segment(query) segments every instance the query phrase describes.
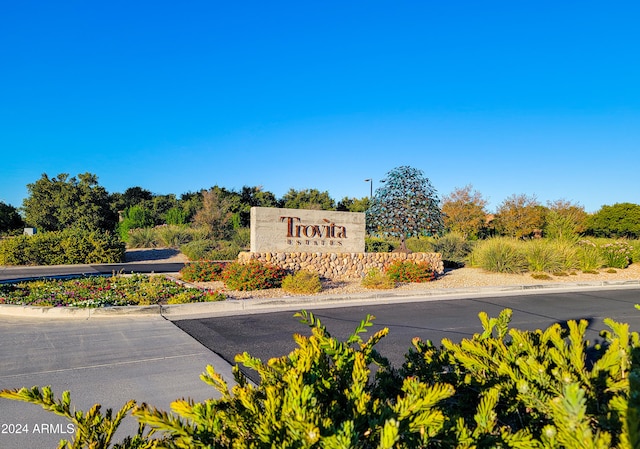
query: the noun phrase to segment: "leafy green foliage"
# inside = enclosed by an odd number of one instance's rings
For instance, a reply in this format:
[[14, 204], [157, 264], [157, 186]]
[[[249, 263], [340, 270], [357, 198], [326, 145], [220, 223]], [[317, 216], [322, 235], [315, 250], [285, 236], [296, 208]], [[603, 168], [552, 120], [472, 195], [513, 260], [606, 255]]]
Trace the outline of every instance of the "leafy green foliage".
[[24, 388], [17, 390], [6, 390], [0, 391], [0, 397], [40, 405], [43, 409], [64, 417], [72, 424], [75, 430], [73, 441], [62, 440], [59, 449], [78, 449], [82, 448], [101, 449], [151, 449], [157, 447], [155, 441], [149, 438], [149, 433], [144, 426], [140, 425], [136, 435], [125, 437], [122, 442], [112, 444], [115, 433], [122, 421], [135, 406], [135, 401], [129, 401], [118, 411], [114, 414], [112, 409], [108, 409], [102, 414], [101, 405], [96, 404], [87, 412], [77, 411], [71, 405], [70, 395], [68, 391], [63, 392], [61, 399], [56, 400], [50, 387], [34, 387], [30, 389]]
[[17, 208], [0, 201], [0, 235], [7, 233], [11, 231], [15, 231], [24, 227], [24, 223], [22, 218], [18, 212]]
[[117, 263], [123, 260], [125, 249], [124, 243], [113, 233], [100, 231], [85, 231], [77, 229], [69, 229], [62, 231], [46, 232], [38, 233], [32, 236], [23, 235], [0, 240], [0, 265], [48, 265], [102, 263]]
[[225, 262], [203, 261], [188, 262], [180, 271], [180, 274], [183, 280], [191, 282], [200, 282], [217, 281], [222, 280], [222, 273], [227, 263]]
[[586, 221], [586, 233], [597, 237], [628, 238], [640, 238], [640, 205], [631, 203], [617, 203], [611, 206], [607, 205], [603, 206], [599, 211], [589, 216]]
[[[159, 275], [151, 276], [138, 275], [126, 276], [114, 276], [109, 277], [93, 276], [82, 278], [66, 280], [43, 280], [23, 282], [8, 284], [0, 284], [0, 304], [12, 304], [36, 306], [67, 306], [89, 308], [110, 306], [147, 305], [165, 303], [201, 302], [222, 300], [226, 298], [216, 292], [194, 288], [189, 288]], [[179, 295], [179, 299], [174, 298]]]
[[417, 283], [433, 281], [436, 277], [429, 264], [425, 262], [420, 262], [396, 260], [387, 267], [385, 271], [388, 277], [395, 282], [404, 282]]
[[369, 237], [365, 237], [365, 252], [378, 253], [391, 252], [396, 248], [393, 242], [380, 238], [367, 236]]
[[304, 270], [300, 270], [294, 274], [289, 274], [283, 278], [281, 287], [286, 292], [300, 294], [312, 294], [320, 292], [322, 289], [322, 285], [318, 274]]
[[223, 271], [221, 276], [224, 283], [229, 289], [242, 291], [275, 288], [280, 287], [283, 279], [286, 274], [285, 269], [268, 264], [264, 264], [256, 260], [252, 260], [245, 264], [234, 262], [228, 264]]
[[[363, 336], [374, 324], [369, 314], [344, 341], [333, 338], [317, 317], [305, 311], [296, 314], [311, 330], [311, 336], [293, 335], [297, 347], [287, 355], [264, 362], [245, 353], [236, 356], [236, 362], [258, 373], [261, 381], [254, 386], [236, 364], [233, 370], [235, 384], [232, 388], [210, 365], [200, 378], [217, 390], [219, 398], [198, 402], [182, 399], [171, 403], [172, 413], [130, 401], [114, 416], [110, 409], [103, 416], [97, 404], [88, 412], [72, 411], [68, 391], [56, 402], [49, 387], [0, 391], [0, 397], [33, 403], [67, 418], [76, 428], [75, 440], [61, 447], [130, 448], [375, 448], [558, 448], [640, 448], [640, 337], [626, 325], [605, 318], [606, 328], [596, 346], [586, 340], [587, 321], [568, 321], [564, 327], [557, 323], [544, 330], [524, 331], [509, 327], [512, 311], [506, 308], [496, 318], [480, 312], [481, 331], [457, 344], [445, 338], [439, 348], [416, 337], [401, 369], [395, 370], [374, 347], [389, 331], [383, 327], [364, 341]], [[111, 446], [115, 429], [130, 410], [140, 423], [137, 434]]]
[[373, 234], [391, 235], [400, 238], [401, 243], [400, 248], [406, 251], [405, 239], [412, 236], [437, 234], [443, 230], [443, 223], [437, 193], [428, 179], [424, 177], [422, 171], [408, 166], [401, 166], [389, 171], [383, 181], [383, 187], [377, 189], [371, 203], [370, 207], [366, 212], [366, 219], [368, 230]]
[[361, 281], [361, 285], [366, 288], [373, 289], [392, 289], [396, 287], [396, 282], [385, 272], [381, 270], [376, 268], [371, 268], [366, 274]]
[[[236, 366], [234, 370], [236, 385], [231, 392], [225, 381], [210, 366], [201, 377], [222, 395], [221, 399], [197, 403], [182, 400], [172, 403], [172, 409], [178, 416], [149, 407], [142, 407], [133, 412], [135, 417], [163, 434], [163, 447], [185, 448], [202, 447], [232, 448], [296, 448], [329, 447], [336, 448], [395, 447], [410, 448], [428, 444], [443, 426], [444, 416], [436, 405], [454, 392], [450, 386], [438, 384], [429, 386], [414, 379], [400, 380], [396, 391], [389, 395], [379, 379], [391, 376], [388, 362], [375, 351], [374, 345], [387, 334], [388, 329], [381, 329], [364, 342], [361, 336], [373, 324], [369, 315], [345, 342], [332, 337], [314, 314], [302, 312], [298, 316], [311, 327], [311, 336], [294, 335], [298, 347], [287, 356], [273, 359], [266, 363], [245, 353], [236, 357], [237, 362], [260, 373], [261, 381], [258, 386], [252, 385]], [[379, 365], [374, 375], [370, 368], [372, 364]]]
[[129, 234], [132, 230], [140, 228], [152, 228], [155, 224], [153, 211], [140, 205], [134, 205], [125, 210], [123, 220], [118, 225], [118, 231], [123, 241], [127, 242], [129, 239]]
[[[456, 394], [446, 403], [448, 423], [445, 435], [453, 448], [463, 434], [479, 447], [616, 447], [623, 440], [629, 387], [630, 352], [639, 345], [638, 334], [629, 332], [629, 325], [604, 320], [609, 329], [601, 335], [604, 341], [593, 348], [586, 339], [587, 321], [568, 321], [566, 329], [556, 324], [545, 330], [523, 331], [508, 328], [512, 311], [506, 309], [496, 318], [490, 318], [484, 313], [479, 314], [484, 331], [457, 344], [445, 338], [440, 348], [416, 338], [403, 369], [403, 376], [415, 376], [425, 381], [452, 383], [456, 388]], [[519, 446], [511, 446], [514, 440], [520, 441]]]
[[29, 195], [23, 202], [26, 223], [30, 226], [36, 227], [39, 231], [60, 231], [71, 227], [87, 231], [98, 230], [102, 231], [113, 230], [117, 221], [117, 216], [110, 206], [109, 196], [105, 189], [99, 185], [97, 176], [89, 173], [81, 174], [76, 178], [63, 173], [51, 179], [45, 174], [34, 183], [27, 185]]
[[316, 189], [309, 189], [299, 190], [291, 189], [279, 200], [280, 207], [298, 209], [327, 210], [335, 210], [335, 203], [327, 191], [321, 192]]

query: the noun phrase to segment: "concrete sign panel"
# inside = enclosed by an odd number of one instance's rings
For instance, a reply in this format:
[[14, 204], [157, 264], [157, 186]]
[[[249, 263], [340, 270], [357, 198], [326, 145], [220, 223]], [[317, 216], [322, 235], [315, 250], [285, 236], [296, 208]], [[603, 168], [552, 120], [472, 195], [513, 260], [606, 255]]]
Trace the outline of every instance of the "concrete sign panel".
[[252, 207], [250, 216], [251, 242], [251, 252], [291, 252], [356, 253], [365, 251], [365, 214], [361, 213], [277, 208]]

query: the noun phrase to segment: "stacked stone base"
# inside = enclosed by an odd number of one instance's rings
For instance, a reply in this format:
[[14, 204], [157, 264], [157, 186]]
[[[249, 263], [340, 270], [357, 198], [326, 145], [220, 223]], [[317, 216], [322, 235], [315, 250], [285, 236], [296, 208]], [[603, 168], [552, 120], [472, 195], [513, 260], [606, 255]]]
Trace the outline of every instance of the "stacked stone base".
[[244, 263], [254, 260], [272, 264], [293, 272], [303, 270], [314, 272], [325, 278], [336, 280], [361, 279], [373, 268], [382, 270], [392, 263], [397, 260], [409, 260], [417, 262], [426, 262], [435, 273], [441, 274], [445, 271], [440, 253], [316, 253], [294, 252], [289, 253], [273, 252], [241, 252], [238, 257], [239, 262]]

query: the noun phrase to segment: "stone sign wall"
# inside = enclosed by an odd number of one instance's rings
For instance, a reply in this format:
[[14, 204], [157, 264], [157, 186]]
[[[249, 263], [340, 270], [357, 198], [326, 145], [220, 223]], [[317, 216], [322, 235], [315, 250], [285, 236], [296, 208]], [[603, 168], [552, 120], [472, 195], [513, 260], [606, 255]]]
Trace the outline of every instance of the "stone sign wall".
[[250, 213], [251, 253], [276, 252], [280, 253], [295, 252], [322, 253], [363, 253], [365, 249], [365, 213], [360, 213], [278, 208], [252, 207]]

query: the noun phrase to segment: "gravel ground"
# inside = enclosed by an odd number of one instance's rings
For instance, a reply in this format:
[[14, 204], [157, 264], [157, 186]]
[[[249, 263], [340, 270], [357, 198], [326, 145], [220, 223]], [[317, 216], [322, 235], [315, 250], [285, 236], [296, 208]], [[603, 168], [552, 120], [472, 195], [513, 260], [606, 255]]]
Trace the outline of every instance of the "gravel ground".
[[[491, 273], [475, 268], [463, 268], [446, 271], [444, 275], [431, 282], [425, 283], [411, 283], [398, 285], [393, 291], [419, 291], [456, 288], [505, 286], [593, 282], [640, 280], [640, 264], [633, 264], [624, 270], [618, 270], [614, 273], [609, 273], [605, 270], [601, 270], [598, 274], [590, 274], [579, 272], [565, 276], [553, 276], [548, 280], [535, 279], [529, 274], [503, 274]], [[295, 296], [280, 289], [272, 289], [246, 292], [226, 290], [222, 282], [208, 282], [196, 284], [202, 287], [219, 290], [227, 295], [229, 299], [268, 298]], [[317, 296], [361, 293], [372, 291], [361, 286], [359, 281], [330, 282], [330, 280], [323, 283], [323, 290]]]

